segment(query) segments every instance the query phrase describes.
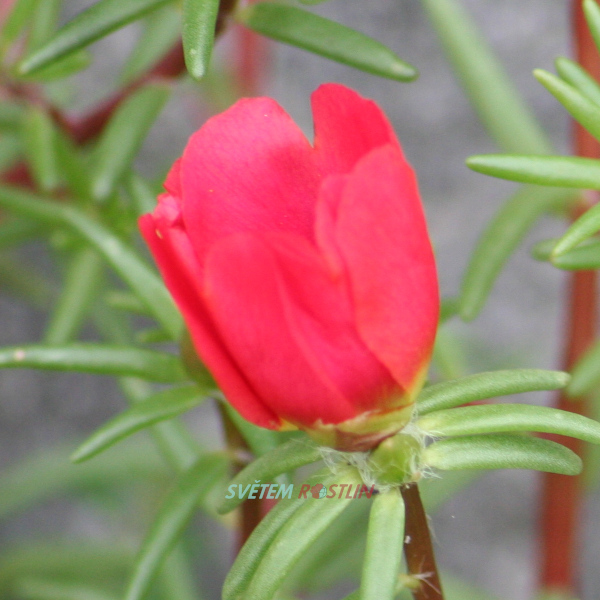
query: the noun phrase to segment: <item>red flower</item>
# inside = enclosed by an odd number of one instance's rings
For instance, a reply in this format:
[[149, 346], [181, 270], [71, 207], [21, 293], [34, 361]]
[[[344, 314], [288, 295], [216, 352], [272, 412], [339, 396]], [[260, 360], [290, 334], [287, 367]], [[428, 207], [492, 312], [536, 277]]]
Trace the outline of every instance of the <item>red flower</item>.
[[270, 98], [243, 99], [227, 111], [210, 119], [190, 140], [181, 159], [173, 165], [154, 213], [143, 217], [139, 223], [169, 289], [184, 316], [197, 351], [234, 407], [248, 420], [265, 428], [280, 429], [291, 424], [306, 430], [325, 443], [345, 449], [366, 449], [405, 425], [424, 378], [436, 332], [439, 303], [434, 259], [420, 202], [416, 180], [387, 119], [375, 104], [339, 84], [322, 85], [312, 96], [316, 140], [312, 146], [284, 110]]

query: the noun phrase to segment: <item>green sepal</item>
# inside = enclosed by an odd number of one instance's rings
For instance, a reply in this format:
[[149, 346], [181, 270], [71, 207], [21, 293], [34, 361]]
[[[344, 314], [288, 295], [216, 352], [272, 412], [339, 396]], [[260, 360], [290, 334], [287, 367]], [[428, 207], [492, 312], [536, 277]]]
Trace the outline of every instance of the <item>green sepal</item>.
[[454, 408], [433, 412], [417, 420], [415, 425], [429, 435], [436, 437], [457, 436], [502, 432], [518, 432], [522, 431], [552, 433], [580, 439], [595, 444], [600, 444], [600, 423], [581, 415], [553, 408], [523, 404], [494, 404]]
[[402, 496], [396, 487], [378, 495], [373, 502], [370, 513], [365, 554], [362, 573], [359, 600], [394, 600], [403, 550], [405, 514], [405, 508]]
[[115, 417], [102, 426], [75, 450], [71, 457], [71, 462], [80, 463], [91, 458], [132, 434], [151, 425], [170, 419], [196, 407], [204, 401], [205, 396], [196, 385], [192, 385], [164, 390], [154, 394]]
[[187, 379], [180, 362], [174, 355], [141, 348], [93, 343], [70, 343], [56, 346], [36, 345], [25, 345], [0, 348], [0, 368], [29, 368], [59, 371], [74, 371], [105, 375], [137, 377], [151, 381], [167, 383], [181, 382]]
[[346, 26], [293, 6], [268, 2], [260, 2], [237, 11], [234, 15], [238, 21], [249, 28], [265, 36], [309, 51], [319, 55], [367, 72], [383, 77], [400, 81], [411, 81], [418, 76], [416, 69], [401, 59], [393, 52], [380, 42]]
[[488, 434], [448, 438], [436, 442], [427, 447], [421, 455], [422, 467], [444, 470], [475, 469], [530, 469], [567, 475], [578, 475], [582, 469], [582, 461], [576, 454], [563, 445], [544, 439], [517, 434]]
[[[235, 486], [239, 489], [245, 490], [257, 481], [271, 481], [280, 474], [292, 471], [302, 466], [318, 461], [321, 457], [321, 452], [315, 444], [306, 439], [293, 439], [264, 454], [252, 462], [233, 478], [228, 487]], [[229, 512], [234, 509], [247, 498], [247, 494], [242, 497], [237, 493], [233, 498], [224, 500], [218, 508], [218, 513], [223, 514]]]
[[484, 372], [458, 379], [436, 384], [423, 389], [417, 400], [416, 411], [419, 416], [479, 400], [506, 395], [534, 391], [563, 389], [569, 382], [569, 375], [563, 372], [538, 369], [513, 369]]

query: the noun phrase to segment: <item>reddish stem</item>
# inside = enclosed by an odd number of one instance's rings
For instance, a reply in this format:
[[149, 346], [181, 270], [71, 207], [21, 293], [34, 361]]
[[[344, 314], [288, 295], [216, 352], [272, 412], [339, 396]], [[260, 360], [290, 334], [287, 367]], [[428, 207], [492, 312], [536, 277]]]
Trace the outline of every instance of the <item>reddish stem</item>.
[[419, 580], [419, 585], [411, 590], [415, 600], [444, 600], [431, 539], [428, 520], [421, 500], [418, 485], [414, 482], [401, 487], [401, 491], [406, 507], [406, 518], [404, 548], [409, 573]]
[[[570, 595], [576, 595], [576, 583], [579, 551], [578, 538], [582, 500], [581, 478], [554, 474], [543, 474], [542, 483], [540, 552], [541, 556], [540, 575], [540, 588], [544, 591], [555, 591]], [[563, 368], [569, 371], [595, 339], [598, 300], [597, 277], [595, 271], [579, 271], [570, 275], [563, 356]], [[573, 23], [576, 57], [579, 63], [591, 73], [596, 79], [600, 80], [600, 58], [584, 18], [581, 0], [573, 0]], [[600, 143], [579, 125], [574, 125], [574, 150], [577, 155], [593, 158], [600, 158]], [[588, 411], [585, 399], [569, 399], [563, 394], [558, 394], [555, 404], [557, 408], [582, 414]], [[572, 214], [573, 219], [577, 218], [592, 204], [598, 200], [597, 192], [589, 192], [581, 197], [581, 201]], [[584, 445], [578, 440], [556, 436], [546, 436], [560, 442], [580, 455]]]

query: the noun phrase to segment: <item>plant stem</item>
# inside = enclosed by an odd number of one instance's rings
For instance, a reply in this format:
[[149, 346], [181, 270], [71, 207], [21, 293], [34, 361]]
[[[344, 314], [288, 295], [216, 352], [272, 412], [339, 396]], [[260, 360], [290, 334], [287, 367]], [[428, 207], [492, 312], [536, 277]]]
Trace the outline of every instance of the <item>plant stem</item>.
[[428, 522], [420, 496], [418, 485], [414, 482], [401, 487], [401, 491], [406, 507], [406, 517], [404, 550], [409, 571], [419, 582], [418, 586], [412, 590], [414, 600], [443, 600], [443, 594], [434, 554]]
[[[543, 475], [541, 495], [540, 576], [540, 588], [543, 592], [555, 591], [569, 595], [576, 595], [576, 584], [579, 548], [578, 537], [582, 499], [581, 478], [547, 473]], [[563, 355], [563, 367], [569, 371], [595, 339], [598, 298], [596, 271], [580, 271], [569, 275], [568, 300]], [[573, 0], [573, 30], [576, 58], [596, 79], [600, 79], [600, 58], [584, 18], [581, 0]], [[592, 158], [600, 158], [600, 143], [579, 125], [574, 124], [574, 149], [576, 155]], [[563, 394], [559, 394], [555, 403], [556, 408], [582, 414], [587, 413], [586, 400], [568, 398]], [[588, 192], [583, 195], [571, 215], [574, 220], [599, 199], [597, 192]], [[546, 436], [561, 442], [580, 455], [584, 445], [580, 441], [569, 438]]]

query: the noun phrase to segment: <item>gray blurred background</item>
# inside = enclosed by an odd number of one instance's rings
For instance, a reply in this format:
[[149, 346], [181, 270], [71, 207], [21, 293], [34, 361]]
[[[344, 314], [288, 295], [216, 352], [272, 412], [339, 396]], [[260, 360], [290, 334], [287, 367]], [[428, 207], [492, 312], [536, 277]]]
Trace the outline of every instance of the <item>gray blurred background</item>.
[[[468, 155], [495, 151], [446, 63], [439, 45], [418, 0], [335, 0], [318, 7], [317, 11], [379, 39], [420, 70], [420, 79], [407, 85], [384, 80], [283, 45], [272, 44], [272, 62], [264, 93], [275, 97], [308, 132], [312, 131], [308, 95], [322, 82], [337, 80], [376, 100], [391, 118], [406, 153], [418, 174], [432, 237], [436, 248], [443, 296], [456, 295], [469, 254], [483, 228], [515, 186], [472, 173], [463, 164]], [[538, 475], [527, 472], [502, 472], [486, 475], [469, 490], [447, 504], [433, 519], [439, 561], [443, 567], [506, 600], [521, 600], [531, 596], [535, 580], [535, 557], [533, 539]], [[541, 222], [501, 276], [482, 315], [472, 324], [453, 323], [448, 329], [463, 345], [467, 371], [514, 366], [557, 368], [564, 276], [549, 266], [530, 259], [528, 249], [535, 241], [557, 235], [563, 227], [551, 218]], [[0, 467], [8, 468], [32, 452], [68, 440], [80, 439], [125, 406], [109, 378], [4, 370], [0, 375]], [[568, 54], [568, 3], [560, 0], [466, 0], [462, 3], [469, 9], [498, 54], [520, 92], [527, 99], [560, 152], [569, 152], [569, 124], [564, 110], [530, 75], [534, 67], [551, 69], [555, 56]], [[148, 176], [164, 170], [182, 149], [189, 134], [200, 125], [205, 110], [192, 84], [185, 84], [167, 108], [145, 146], [139, 167]], [[108, 537], [117, 524], [107, 524], [94, 511], [57, 499], [0, 527], [0, 543], [34, 532], [81, 532]], [[73, 82], [71, 105], [81, 110], [113, 89], [116, 70], [135, 40], [138, 28], [132, 26], [95, 46], [96, 60], [93, 69]], [[43, 330], [42, 317], [11, 296], [0, 296], [0, 341], [3, 345], [37, 341]], [[586, 550], [584, 598], [599, 598], [600, 572], [597, 565], [600, 506], [597, 495], [590, 506], [582, 537]], [[193, 424], [216, 443], [218, 434], [210, 406], [192, 416]], [[69, 0], [65, 19], [92, 2]], [[534, 395], [526, 400], [543, 403], [549, 398]], [[31, 248], [31, 255], [37, 262], [40, 250]]]

